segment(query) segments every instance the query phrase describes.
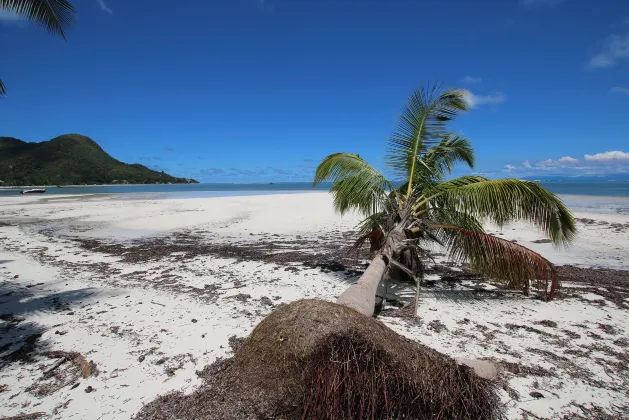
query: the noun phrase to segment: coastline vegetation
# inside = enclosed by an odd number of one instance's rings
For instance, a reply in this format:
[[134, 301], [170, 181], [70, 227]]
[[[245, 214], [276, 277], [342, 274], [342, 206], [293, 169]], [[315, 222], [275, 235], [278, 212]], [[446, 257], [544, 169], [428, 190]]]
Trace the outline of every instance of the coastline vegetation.
[[111, 157], [95, 142], [88, 137], [75, 134], [61, 135], [49, 141], [38, 143], [29, 143], [10, 137], [0, 137], [0, 186], [20, 186], [27, 185], [48, 186], [108, 184], [132, 184], [197, 183], [197, 181], [186, 178], [177, 178], [162, 172], [152, 170], [140, 164], [126, 164]]

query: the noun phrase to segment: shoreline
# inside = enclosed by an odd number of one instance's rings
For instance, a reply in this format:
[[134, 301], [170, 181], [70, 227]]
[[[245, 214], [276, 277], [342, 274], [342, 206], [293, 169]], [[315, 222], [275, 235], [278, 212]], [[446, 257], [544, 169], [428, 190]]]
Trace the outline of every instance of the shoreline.
[[[221, 357], [231, 357], [230, 341], [247, 336], [256, 324], [278, 305], [304, 298], [333, 300], [364, 271], [366, 254], [348, 255], [344, 252], [355, 240], [354, 227], [361, 217], [351, 214], [341, 217], [333, 211], [330, 194], [301, 193], [174, 200], [136, 197], [130, 200], [99, 196], [76, 205], [76, 200], [24, 200], [0, 199], [0, 330], [0, 416], [44, 412], [62, 418], [129, 418], [158, 396], [174, 391], [192, 392], [204, 384], [198, 373]], [[402, 335], [454, 357], [490, 358], [506, 366], [500, 396], [510, 418], [520, 417], [524, 408], [540, 417], [557, 418], [580, 410], [572, 400], [591, 410], [600, 407], [613, 415], [614, 406], [629, 407], [628, 379], [629, 371], [621, 369], [623, 360], [629, 360], [629, 330], [625, 324], [629, 303], [629, 271], [620, 270], [629, 247], [629, 215], [578, 214], [580, 235], [570, 251], [554, 250], [540, 234], [519, 223], [499, 229], [488, 226], [488, 231], [531, 248], [558, 264], [563, 283], [560, 298], [547, 303], [514, 291], [506, 291], [482, 279], [467, 276], [463, 267], [436, 253], [420, 295], [419, 318], [400, 317], [396, 306], [413, 298], [415, 288], [393, 282], [385, 291], [388, 301], [379, 320]], [[72, 363], [62, 363], [51, 377], [44, 378], [41, 371], [52, 369], [57, 361], [46, 356], [51, 351], [78, 352], [100, 372], [84, 379]], [[573, 262], [617, 268], [615, 272], [567, 266]], [[534, 400], [527, 395], [535, 390], [545, 396]]]

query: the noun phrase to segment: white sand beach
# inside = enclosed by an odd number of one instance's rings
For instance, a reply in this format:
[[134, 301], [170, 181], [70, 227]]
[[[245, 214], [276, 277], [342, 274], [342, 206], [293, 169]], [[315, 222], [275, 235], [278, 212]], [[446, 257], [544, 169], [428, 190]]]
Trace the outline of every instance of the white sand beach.
[[[234, 197], [158, 199], [150, 195], [73, 195], [0, 197], [0, 417], [42, 412], [43, 418], [104, 419], [130, 418], [155, 397], [176, 390], [191, 392], [202, 383], [196, 372], [230, 353], [230, 337], [246, 337], [255, 325], [277, 305], [303, 298], [335, 299], [346, 286], [358, 278], [362, 262], [337, 264], [342, 251], [356, 239], [352, 232], [360, 218], [355, 215], [342, 217], [334, 212], [330, 194], [315, 192]], [[602, 412], [621, 419], [629, 406], [629, 276], [575, 268], [564, 271], [576, 281], [564, 281], [561, 297], [547, 303], [515, 292], [505, 292], [488, 283], [462, 279], [445, 282], [439, 274], [427, 274], [430, 286], [422, 288], [418, 320], [394, 316], [395, 310], [388, 308], [378, 318], [400, 333], [454, 357], [486, 358], [502, 363], [501, 397], [509, 418], [561, 418], [572, 413], [589, 419]], [[577, 212], [579, 235], [570, 250], [554, 249], [540, 233], [523, 224], [488, 230], [537, 251], [556, 264], [629, 271], [629, 215]], [[76, 364], [49, 357], [56, 351], [75, 352], [93, 362], [90, 376], [82, 377]], [[410, 299], [413, 289], [392, 284], [388, 291]]]

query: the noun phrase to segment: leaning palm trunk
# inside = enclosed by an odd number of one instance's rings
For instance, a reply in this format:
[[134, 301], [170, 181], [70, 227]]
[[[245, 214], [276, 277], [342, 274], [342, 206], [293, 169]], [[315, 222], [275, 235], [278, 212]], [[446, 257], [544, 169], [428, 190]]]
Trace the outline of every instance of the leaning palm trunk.
[[406, 238], [402, 229], [402, 223], [388, 234], [382, 249], [371, 262], [369, 266], [356, 283], [348, 287], [339, 297], [336, 302], [339, 304], [349, 307], [367, 316], [372, 316], [374, 312], [376, 291], [380, 282], [386, 274], [389, 264], [393, 257], [394, 253], [403, 246], [403, 242]]

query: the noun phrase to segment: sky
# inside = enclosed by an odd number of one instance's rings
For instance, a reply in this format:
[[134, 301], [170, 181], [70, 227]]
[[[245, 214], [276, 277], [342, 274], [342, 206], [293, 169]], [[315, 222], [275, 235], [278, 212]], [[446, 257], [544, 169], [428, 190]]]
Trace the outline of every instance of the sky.
[[430, 83], [466, 89], [472, 110], [449, 125], [452, 131], [471, 140], [477, 155], [475, 169], [457, 167], [455, 175], [474, 173], [493, 178], [547, 175], [611, 175], [629, 172], [629, 1], [625, 0], [381, 0], [183, 0], [177, 1], [73, 0], [78, 15], [65, 41], [7, 12], [0, 10], [0, 74], [9, 94], [0, 101], [0, 134], [38, 143], [69, 132], [89, 136], [117, 159], [205, 182], [255, 182], [310, 181], [320, 159], [334, 152], [355, 152], [383, 171], [388, 138], [395, 129], [401, 108], [416, 87]]

